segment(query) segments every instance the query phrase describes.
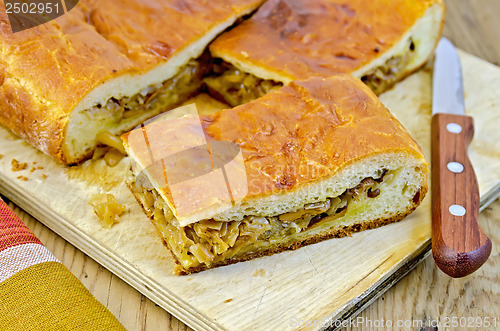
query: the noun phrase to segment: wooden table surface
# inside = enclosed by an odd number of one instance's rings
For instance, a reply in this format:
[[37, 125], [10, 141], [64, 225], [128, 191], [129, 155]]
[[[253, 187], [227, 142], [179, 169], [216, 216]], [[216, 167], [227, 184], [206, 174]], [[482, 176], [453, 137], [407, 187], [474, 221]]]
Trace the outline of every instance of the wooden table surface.
[[[500, 198], [480, 214], [480, 224], [493, 243], [492, 253], [486, 264], [476, 273], [461, 279], [453, 279], [443, 274], [435, 265], [432, 256], [428, 258], [366, 309], [357, 316], [358, 320], [363, 323], [346, 328], [350, 330], [371, 330], [382, 323], [402, 323], [403, 328], [395, 327], [394, 329], [421, 330], [421, 324], [425, 330], [438, 330], [434, 327], [436, 320], [452, 323], [454, 319], [467, 318], [470, 323], [474, 317], [474, 325], [480, 321], [494, 323], [496, 318], [497, 327], [491, 329], [500, 329]], [[104, 304], [123, 324], [129, 330], [189, 330], [189, 328], [124, 282], [13, 204], [9, 204], [46, 246], [72, 273], [76, 275], [98, 300]], [[460, 48], [500, 66], [500, 0], [447, 0], [447, 18], [444, 34]]]

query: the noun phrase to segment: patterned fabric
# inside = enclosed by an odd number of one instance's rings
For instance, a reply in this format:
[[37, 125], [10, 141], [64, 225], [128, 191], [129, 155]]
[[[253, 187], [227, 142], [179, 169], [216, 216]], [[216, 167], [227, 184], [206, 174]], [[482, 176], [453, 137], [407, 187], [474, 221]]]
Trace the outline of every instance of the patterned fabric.
[[27, 228], [13, 211], [0, 199], [0, 330], [125, 330], [116, 318], [100, 303], [93, 296], [73, 274], [67, 269], [47, 250], [33, 233]]

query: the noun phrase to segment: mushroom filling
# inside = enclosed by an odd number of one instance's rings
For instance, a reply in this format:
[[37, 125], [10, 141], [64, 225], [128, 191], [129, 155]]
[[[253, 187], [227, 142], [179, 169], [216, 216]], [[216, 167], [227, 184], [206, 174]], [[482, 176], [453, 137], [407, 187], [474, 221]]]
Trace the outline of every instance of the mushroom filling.
[[250, 215], [246, 216], [240, 221], [223, 222], [212, 219], [207, 219], [182, 227], [178, 223], [170, 208], [160, 195], [153, 189], [147, 189], [137, 185], [130, 174], [129, 184], [140, 200], [146, 212], [175, 256], [185, 268], [191, 268], [203, 264], [210, 266], [220, 261], [229, 259], [240, 253], [248, 253], [253, 251], [260, 245], [265, 245], [282, 242], [284, 237], [290, 237], [290, 241], [298, 234], [330, 221], [343, 217], [353, 200], [376, 199], [381, 193], [379, 184], [385, 181], [391, 181], [394, 175], [394, 171], [384, 171], [380, 177], [376, 179], [369, 177], [362, 180], [357, 186], [346, 190], [338, 196], [329, 198], [325, 200], [307, 204], [300, 210], [273, 216], [260, 216]]

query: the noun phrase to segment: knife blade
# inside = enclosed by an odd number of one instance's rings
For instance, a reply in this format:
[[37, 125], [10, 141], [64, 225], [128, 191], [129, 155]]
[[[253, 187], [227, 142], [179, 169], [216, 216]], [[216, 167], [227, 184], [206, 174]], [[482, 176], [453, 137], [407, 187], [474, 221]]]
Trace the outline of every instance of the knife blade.
[[431, 124], [432, 160], [432, 253], [437, 266], [445, 273], [456, 278], [465, 276], [477, 270], [489, 257], [492, 248], [491, 241], [478, 226], [479, 204], [479, 192], [476, 175], [468, 156], [467, 150], [474, 134], [473, 118], [465, 115], [462, 73], [460, 61], [457, 51], [451, 42], [442, 37], [436, 50], [433, 75], [432, 120]]

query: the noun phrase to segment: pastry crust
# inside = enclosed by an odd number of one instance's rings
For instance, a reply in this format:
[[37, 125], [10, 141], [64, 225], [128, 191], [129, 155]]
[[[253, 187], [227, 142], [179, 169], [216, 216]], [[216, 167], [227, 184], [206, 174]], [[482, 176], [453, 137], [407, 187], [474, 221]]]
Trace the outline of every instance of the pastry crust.
[[[420, 148], [405, 129], [390, 113], [371, 90], [359, 80], [347, 75], [325, 78], [314, 77], [303, 81], [296, 81], [247, 104], [201, 117], [203, 132], [190, 129], [192, 122], [182, 117], [179, 121], [154, 121], [143, 128], [132, 131], [123, 135], [125, 148], [140, 170], [149, 169], [149, 179], [170, 207], [182, 226], [206, 219], [213, 218], [226, 221], [241, 218], [247, 208], [259, 208], [263, 212], [272, 209], [273, 214], [287, 212], [286, 208], [297, 209], [313, 197], [326, 195], [325, 186], [318, 188], [317, 184], [335, 176], [348, 166], [358, 160], [393, 153], [404, 155], [408, 160], [401, 159], [401, 163], [407, 162], [422, 167], [421, 171], [426, 174], [428, 165]], [[164, 166], [157, 160], [152, 160], [150, 144], [154, 144], [154, 154], [162, 156], [172, 154], [171, 146], [198, 145], [206, 138], [218, 141], [228, 141], [240, 146], [244, 160], [244, 169], [238, 169], [247, 180], [247, 191], [244, 198], [235, 204], [222, 204], [218, 199], [212, 199], [216, 185], [211, 186], [212, 192], [204, 192], [205, 188], [194, 184], [183, 187], [183, 204], [176, 205], [164, 177]], [[175, 133], [181, 127], [183, 135], [177, 139]], [[190, 212], [181, 216], [177, 209], [181, 208]], [[277, 195], [281, 201], [281, 206], [275, 206]], [[346, 184], [340, 186], [353, 187], [358, 183]], [[201, 197], [190, 200], [190, 196]], [[148, 136], [145, 142], [143, 136]]]
[[328, 76], [334, 74], [350, 73], [359, 78], [378, 67], [382, 67], [392, 57], [411, 55], [412, 59], [402, 65], [396, 78], [401, 79], [423, 64], [431, 54], [439, 38], [444, 21], [444, 6], [441, 0], [422, 0], [410, 1], [404, 0], [376, 1], [354, 0], [350, 1], [338, 0], [269, 0], [248, 20], [217, 38], [209, 47], [213, 57], [219, 57], [241, 69], [260, 78], [285, 83], [295, 79], [305, 79], [312, 76]]
[[254, 10], [263, 0], [237, 0], [201, 3], [193, 0], [145, 1], [133, 0], [113, 1], [81, 0], [75, 8], [51, 22], [13, 34], [9, 26], [4, 4], [0, 4], [0, 123], [4, 125], [45, 153], [64, 163], [75, 163], [83, 158], [86, 151], [73, 151], [67, 139], [74, 132], [66, 132], [72, 112], [86, 109], [110, 99], [130, 96], [150, 85], [159, 83], [174, 76], [179, 68], [193, 58], [198, 57], [213, 38], [233, 23], [238, 18]]
[[[427, 191], [428, 165], [418, 145], [365, 84], [349, 75], [340, 75], [327, 78], [316, 77], [301, 81], [295, 81], [250, 103], [201, 117], [197, 122], [188, 116], [172, 119], [159, 118], [122, 136], [133, 165], [133, 174], [127, 180], [129, 186], [171, 251], [179, 265], [175, 273], [186, 274], [297, 248], [306, 245], [399, 221], [412, 212], [422, 201]], [[219, 199], [220, 179], [208, 177], [192, 182], [189, 169], [184, 173], [186, 185], [182, 186], [181, 199], [172, 193], [177, 182], [170, 174], [168, 165], [177, 163], [171, 156], [192, 146], [200, 146], [206, 139], [213, 147], [215, 141], [232, 143], [239, 147], [243, 156], [244, 169], [226, 167], [226, 183], [230, 184], [234, 197], [238, 194], [234, 178], [246, 178], [247, 190], [241, 199], [235, 199], [229, 204]], [[200, 153], [183, 154], [184, 160], [178, 165], [199, 164]], [[211, 154], [214, 161], [218, 153], [214, 147]]]

